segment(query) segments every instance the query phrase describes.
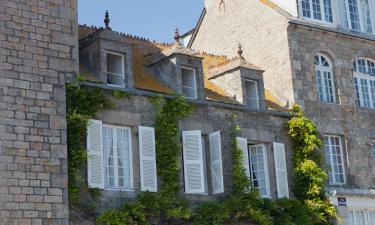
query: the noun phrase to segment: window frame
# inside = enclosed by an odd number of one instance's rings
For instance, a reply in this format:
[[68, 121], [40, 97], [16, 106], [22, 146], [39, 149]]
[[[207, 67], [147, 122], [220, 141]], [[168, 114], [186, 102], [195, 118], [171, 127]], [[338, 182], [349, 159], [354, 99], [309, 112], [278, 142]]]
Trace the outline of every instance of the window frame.
[[[371, 76], [371, 75], [367, 73], [359, 72], [359, 63], [357, 63], [361, 60], [365, 60], [365, 64], [366, 72], [369, 71], [368, 62], [371, 62], [375, 64], [375, 61], [371, 59], [365, 58], [359, 58], [354, 62], [353, 75], [353, 81], [356, 97], [356, 103], [358, 107], [369, 109], [375, 109], [375, 76]], [[368, 83], [366, 84], [367, 90], [369, 104], [369, 108], [365, 103], [364, 94], [362, 87], [362, 80], [364, 80]], [[372, 87], [371, 83], [373, 83], [374, 87]]]
[[374, 18], [373, 16], [375, 15], [373, 11], [373, 6], [371, 2], [372, 1], [368, 1], [370, 14], [372, 28], [372, 32], [367, 32], [365, 29], [365, 21], [363, 21], [363, 14], [364, 14], [362, 5], [361, 4], [360, 0], [354, 0], [352, 1], [357, 1], [358, 13], [359, 20], [360, 30], [353, 29], [352, 24], [351, 16], [350, 15], [349, 0], [341, 0], [345, 2], [345, 5], [341, 7], [345, 7], [345, 12], [339, 12], [341, 13], [345, 13], [346, 11], [346, 15], [340, 15], [347, 19], [347, 21], [346, 22], [348, 27], [347, 28], [352, 31], [365, 33], [370, 34], [374, 34], [375, 25], [374, 24]]
[[299, 8], [301, 17], [308, 21], [310, 21], [332, 26], [332, 25], [336, 25], [336, 17], [335, 12], [337, 11], [336, 8], [336, 4], [335, 6], [336, 1], [334, 0], [330, 0], [331, 2], [332, 22], [325, 20], [326, 16], [324, 0], [319, 0], [320, 2], [320, 7], [321, 19], [315, 19], [314, 17], [313, 0], [304, 0], [309, 2], [309, 9], [310, 15], [311, 17], [304, 16], [303, 13], [304, 10], [302, 2], [303, 0], [299, 0]]
[[[334, 185], [332, 186], [339, 185], [345, 185], [347, 181], [346, 178], [345, 163], [344, 158], [344, 154], [343, 137], [338, 135], [324, 135], [324, 152], [327, 163], [329, 167], [329, 171], [328, 172], [329, 178], [328, 180], [330, 185]], [[332, 174], [329, 173], [333, 173], [334, 169], [333, 167], [334, 165], [328, 161], [326, 149], [326, 142], [325, 138], [328, 138], [329, 140], [329, 145], [330, 153], [332, 153], [332, 147], [331, 138], [338, 138], [339, 142], [340, 150], [340, 156], [342, 164], [342, 169], [343, 181], [336, 181], [335, 174], [330, 175]], [[330, 162], [333, 162], [333, 154], [329, 154], [330, 158]], [[333, 179], [332, 181], [330, 178], [331, 176]], [[336, 157], [338, 157], [337, 155], [336, 153]]]
[[[370, 221], [370, 212], [374, 212], [375, 214], [375, 208], [371, 208], [353, 207], [349, 207], [348, 210], [348, 217], [345, 218], [345, 224], [350, 224], [349, 221], [349, 213], [352, 212], [362, 211], [364, 215], [364, 225], [372, 225], [372, 221]], [[357, 225], [356, 221], [354, 221], [354, 225]]]
[[[107, 85], [117, 87], [125, 87], [125, 55], [123, 54], [108, 50], [106, 50], [106, 73], [105, 71], [107, 78]], [[108, 54], [116, 55], [121, 57], [122, 69], [122, 74], [118, 74], [110, 72], [108, 72]], [[112, 84], [108, 83], [108, 74], [111, 75], [118, 76], [122, 76], [122, 78], [123, 84], [121, 85], [116, 84]]]
[[[186, 66], [181, 66], [180, 68], [181, 84], [181, 88], [182, 94], [183, 94], [185, 98], [190, 99], [197, 99], [198, 97], [197, 83], [196, 70], [194, 68], [184, 67]], [[186, 86], [184, 86], [182, 81], [183, 79], [182, 70], [184, 69], [193, 71], [194, 84], [194, 88]], [[185, 88], [194, 89], [194, 97], [190, 97], [186, 96], [183, 89]]]
[[[250, 144], [252, 143], [248, 144], [248, 151], [249, 161], [250, 177], [252, 182], [252, 186], [253, 188], [258, 190], [261, 197], [264, 198], [271, 198], [270, 183], [269, 178], [268, 161], [266, 145], [264, 144]], [[253, 180], [254, 180], [253, 174], [252, 161], [252, 157], [251, 148], [258, 148], [256, 147], [261, 147], [262, 149], [263, 159], [265, 178], [267, 194], [263, 196], [260, 190], [260, 187], [255, 187], [254, 184]]]
[[[102, 143], [103, 147], [103, 162], [104, 188], [105, 190], [120, 191], [134, 191], [134, 185], [133, 162], [132, 141], [131, 127], [118, 126], [114, 125], [106, 124], [103, 123], [102, 127], [103, 131], [103, 139]], [[107, 151], [104, 145], [104, 128], [118, 129], [118, 128], [127, 130], [127, 131], [129, 135], [129, 161], [130, 175], [129, 180], [130, 178], [130, 188], [116, 187], [116, 175], [118, 172], [118, 165], [117, 167], [113, 166], [115, 167], [114, 173], [114, 177], [115, 185], [112, 187], [107, 185], [107, 171], [106, 173], [107, 167]], [[114, 153], [115, 158], [114, 162], [118, 161], [118, 154], [115, 154], [115, 153], [119, 153], [117, 151], [117, 145], [116, 146], [116, 151], [114, 148]], [[111, 136], [114, 140], [113, 145], [114, 147], [116, 142], [117, 143], [117, 132], [115, 137], [115, 135]], [[118, 174], [117, 176], [117, 181], [118, 179]], [[124, 178], [125, 180], [125, 175]]]
[[[325, 103], [332, 104], [336, 104], [338, 103], [337, 99], [337, 95], [335, 81], [333, 69], [333, 64], [331, 60], [326, 55], [322, 54], [317, 54], [314, 58], [314, 66], [315, 76], [317, 87], [318, 100]], [[325, 83], [324, 72], [330, 73], [331, 77], [330, 79], [332, 84], [331, 90], [332, 92], [333, 102], [332, 102], [328, 99], [327, 88], [329, 89], [329, 85], [328, 88]], [[321, 80], [321, 84], [323, 93], [321, 93], [320, 93], [319, 85], [320, 87], [318, 76], [318, 71], [320, 72]], [[326, 60], [329, 65], [329, 67], [323, 66], [321, 60], [322, 57]], [[319, 57], [319, 65], [315, 65], [315, 57]], [[321, 94], [323, 95], [323, 101], [320, 97]]]
[[[245, 93], [246, 99], [245, 97], [246, 102], [246, 106], [249, 108], [258, 110], [259, 108], [260, 110], [260, 103], [259, 94], [258, 85], [258, 81], [247, 78], [244, 79], [245, 85]], [[256, 97], [257, 107], [255, 108], [251, 108], [249, 104], [248, 103], [249, 96], [248, 98], [247, 93], [247, 84], [246, 84], [247, 82], [254, 83], [255, 85]], [[254, 100], [253, 98], [250, 99]]]

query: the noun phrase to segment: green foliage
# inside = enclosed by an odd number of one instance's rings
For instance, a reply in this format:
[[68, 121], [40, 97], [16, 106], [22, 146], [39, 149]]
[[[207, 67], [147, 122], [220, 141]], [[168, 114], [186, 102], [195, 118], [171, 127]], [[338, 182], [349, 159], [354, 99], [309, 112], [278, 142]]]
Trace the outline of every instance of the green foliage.
[[295, 175], [294, 192], [297, 198], [304, 203], [312, 213], [311, 217], [314, 224], [330, 224], [330, 220], [337, 217], [335, 207], [327, 201], [324, 195], [325, 186], [328, 176], [326, 172], [323, 168], [322, 156], [319, 150], [321, 148], [322, 144], [318, 130], [312, 121], [304, 115], [303, 111], [299, 106], [295, 105], [292, 112], [296, 115], [288, 123], [289, 134], [294, 143], [294, 169]]
[[234, 114], [232, 117], [232, 124], [233, 124], [230, 131], [231, 141], [231, 145], [233, 160], [232, 175], [233, 173], [233, 194], [238, 195], [243, 193], [250, 189], [251, 183], [247, 176], [245, 172], [245, 167], [243, 163], [244, 159], [243, 158], [243, 153], [241, 149], [239, 147], [237, 141], [237, 137], [238, 137], [240, 133], [240, 129], [239, 125], [236, 124], [236, 117]]
[[[88, 121], [100, 111], [109, 106], [110, 104], [104, 95], [102, 90], [85, 87], [74, 86], [68, 83], [66, 87], [67, 105], [67, 109], [68, 161], [68, 182], [69, 202], [71, 207], [75, 208], [79, 208], [81, 212], [90, 213], [95, 207], [95, 200], [100, 195], [100, 191], [97, 189], [89, 189], [87, 186], [87, 182], [83, 180], [81, 174], [86, 164], [87, 159], [86, 140]], [[82, 201], [82, 197], [86, 197], [92, 201]]]
[[129, 95], [129, 93], [117, 90], [113, 90], [115, 91], [112, 91], [112, 95], [116, 98], [118, 99], [122, 99], [128, 97]]

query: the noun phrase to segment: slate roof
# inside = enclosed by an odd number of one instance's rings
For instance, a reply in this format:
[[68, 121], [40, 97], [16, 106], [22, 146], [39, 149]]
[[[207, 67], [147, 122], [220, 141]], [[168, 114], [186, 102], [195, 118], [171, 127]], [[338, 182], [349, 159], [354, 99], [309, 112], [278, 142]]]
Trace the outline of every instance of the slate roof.
[[[79, 32], [80, 48], [96, 38], [102, 32], [113, 32], [122, 38], [120, 40], [132, 45], [133, 55], [133, 71], [135, 87], [139, 89], [168, 94], [173, 92], [170, 88], [157, 79], [149, 70], [148, 66], [158, 61], [176, 54], [184, 54], [202, 58], [204, 78], [204, 83], [207, 99], [209, 100], [233, 104], [240, 104], [222, 88], [208, 80], [212, 74], [239, 67], [243, 67], [255, 70], [261, 70], [241, 57], [230, 59], [224, 56], [219, 56], [197, 51], [175, 44], [160, 43], [143, 38], [96, 27], [89, 27], [85, 25], [79, 25]], [[282, 102], [268, 91], [265, 94], [268, 108], [280, 111], [285, 111]], [[80, 74], [88, 81], [99, 83], [101, 81], [94, 75], [94, 71], [92, 71], [81, 64], [80, 67]]]

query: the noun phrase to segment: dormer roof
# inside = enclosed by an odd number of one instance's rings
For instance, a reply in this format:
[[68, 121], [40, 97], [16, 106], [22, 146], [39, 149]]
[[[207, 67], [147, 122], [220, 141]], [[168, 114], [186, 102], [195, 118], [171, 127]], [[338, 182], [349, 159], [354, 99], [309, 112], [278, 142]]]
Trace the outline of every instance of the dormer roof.
[[[210, 74], [215, 74], [240, 67], [261, 71], [259, 68], [247, 61], [241, 57], [237, 57], [229, 59], [225, 56], [219, 56], [193, 50], [178, 44], [161, 43], [144, 38], [132, 35], [122, 33], [103, 28], [93, 27], [89, 27], [85, 25], [80, 25], [79, 30], [80, 46], [85, 46], [99, 37], [104, 35], [110, 37], [115, 40], [126, 43], [131, 45], [133, 53], [133, 66], [134, 86], [138, 89], [160, 93], [170, 94], [174, 91], [155, 77], [149, 68], [150, 65], [176, 54], [181, 54], [202, 59], [204, 80], [204, 86], [206, 94], [206, 98], [211, 101], [221, 102], [231, 104], [240, 104], [237, 100], [223, 89], [209, 80]], [[270, 108], [281, 111], [285, 111], [281, 101], [276, 100], [279, 99], [268, 92], [266, 101]], [[101, 82], [94, 74], [94, 72], [83, 65], [80, 65], [80, 73], [88, 82]]]

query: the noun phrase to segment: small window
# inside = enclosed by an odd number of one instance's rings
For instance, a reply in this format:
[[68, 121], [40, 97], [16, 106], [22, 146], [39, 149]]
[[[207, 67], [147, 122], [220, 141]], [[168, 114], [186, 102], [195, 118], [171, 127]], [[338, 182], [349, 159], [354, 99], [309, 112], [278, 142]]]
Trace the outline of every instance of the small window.
[[259, 109], [258, 93], [257, 82], [249, 80], [245, 80], [246, 96], [246, 103], [249, 108], [255, 109]]
[[375, 61], [368, 59], [359, 59], [353, 64], [354, 76], [354, 84], [357, 98], [356, 102], [358, 106], [366, 108], [375, 108]]
[[257, 189], [262, 197], [270, 197], [269, 185], [268, 174], [267, 158], [265, 145], [261, 144], [262, 145], [250, 145], [249, 148], [249, 154], [250, 166], [252, 183], [254, 188]]
[[105, 177], [105, 187], [108, 188], [122, 189], [129, 190], [133, 188], [132, 179], [132, 163], [131, 142], [131, 138], [130, 129], [126, 128], [103, 125], [103, 145], [104, 155]]
[[302, 14], [304, 18], [310, 19], [332, 23], [333, 21], [333, 15], [332, 4], [331, 0], [301, 0], [301, 6]]
[[185, 97], [188, 98], [195, 99], [197, 98], [196, 79], [195, 70], [186, 68], [181, 68], [182, 89], [182, 91]]
[[124, 76], [125, 72], [124, 65], [124, 55], [110, 52], [108, 52], [106, 56], [107, 56], [107, 70], [106, 75], [107, 73], [107, 83], [111, 85], [122, 86], [124, 86]]
[[317, 83], [317, 87], [320, 101], [332, 103], [335, 103], [336, 101], [335, 89], [334, 85], [333, 74], [332, 66], [331, 65], [325, 56], [321, 55], [317, 55], [316, 57], [315, 55], [315, 70]]
[[325, 153], [326, 160], [329, 166], [329, 172], [328, 170], [330, 184], [335, 185], [340, 185], [345, 183], [345, 182], [344, 159], [342, 141], [340, 136], [334, 136], [330, 135], [324, 137], [324, 141]]

